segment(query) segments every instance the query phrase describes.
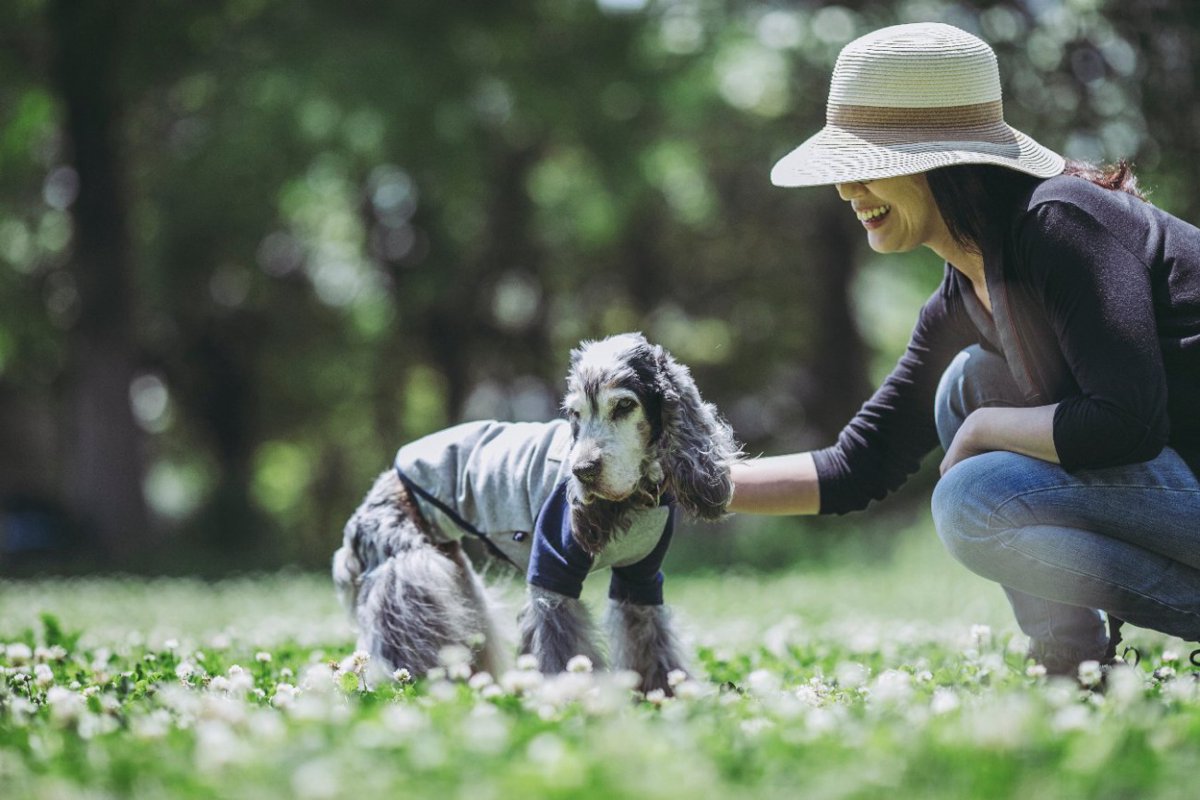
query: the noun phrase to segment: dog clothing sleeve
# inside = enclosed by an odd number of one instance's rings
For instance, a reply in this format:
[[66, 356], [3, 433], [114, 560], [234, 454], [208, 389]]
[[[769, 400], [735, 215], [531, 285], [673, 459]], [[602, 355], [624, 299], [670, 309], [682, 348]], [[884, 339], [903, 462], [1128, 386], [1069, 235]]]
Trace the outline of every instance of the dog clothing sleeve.
[[673, 534], [675, 523], [675, 506], [671, 505], [661, 537], [652, 551], [641, 560], [630, 565], [613, 567], [609, 590], [610, 599], [640, 605], [663, 605], [663, 575], [661, 568]]
[[575, 541], [571, 531], [570, 510], [567, 495], [567, 482], [559, 484], [541, 509], [534, 526], [534, 536], [527, 575], [528, 584], [575, 599], [580, 597], [584, 580], [593, 566], [593, 558]]

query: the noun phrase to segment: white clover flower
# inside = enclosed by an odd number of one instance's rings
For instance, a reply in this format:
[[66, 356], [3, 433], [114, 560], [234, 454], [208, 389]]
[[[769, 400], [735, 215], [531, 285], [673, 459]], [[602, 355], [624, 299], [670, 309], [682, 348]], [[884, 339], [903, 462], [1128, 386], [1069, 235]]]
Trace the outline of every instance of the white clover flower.
[[960, 701], [956, 693], [949, 689], [942, 687], [936, 688], [931, 700], [930, 708], [933, 714], [938, 715], [942, 715], [953, 711], [960, 706]]
[[983, 624], [973, 624], [970, 629], [970, 636], [973, 642], [978, 646], [982, 646], [982, 644], [990, 640], [992, 633], [990, 626]]
[[468, 682], [468, 686], [473, 690], [479, 691], [485, 687], [495, 684], [493, 677], [489, 672], [481, 671], [471, 676]]
[[280, 670], [280, 677], [285, 680], [293, 677], [294, 673], [292, 669], [287, 667], [285, 667]]
[[78, 720], [85, 712], [84, 700], [82, 696], [63, 687], [53, 686], [46, 693], [46, 703], [49, 707], [51, 720], [60, 724], [66, 724]]
[[1027, 667], [1025, 671], [1026, 676], [1032, 678], [1041, 678], [1046, 676], [1047, 670], [1043, 664], [1036, 663]]
[[677, 698], [686, 701], [698, 700], [707, 693], [705, 685], [695, 680], [686, 679], [678, 684], [673, 684], [674, 691]]
[[393, 672], [392, 676], [395, 681], [401, 684], [407, 684], [412, 682], [413, 680], [412, 676], [408, 669], [404, 668], [399, 668]]
[[178, 679], [182, 681], [186, 681], [195, 674], [195, 669], [194, 665], [187, 661], [183, 661], [178, 664], [175, 669], [175, 674]]
[[196, 746], [194, 750], [198, 769], [205, 771], [212, 771], [223, 767], [248, 754], [248, 750], [227, 724], [218, 720], [203, 720], [196, 725]]
[[667, 698], [664, 690], [660, 689], [653, 689], [645, 693], [645, 700], [653, 705], [660, 706], [665, 702]]
[[1089, 726], [1091, 719], [1091, 714], [1085, 705], [1072, 705], [1060, 709], [1051, 720], [1051, 727], [1055, 730], [1060, 732], [1080, 730], [1084, 730]]
[[1080, 663], [1078, 669], [1078, 678], [1081, 684], [1088, 687], [1093, 687], [1099, 685], [1103, 677], [1103, 674], [1099, 662], [1095, 660], [1087, 660]]
[[634, 690], [641, 682], [641, 676], [636, 671], [626, 669], [614, 671], [608, 675], [609, 681], [619, 688], [628, 691]]
[[740, 727], [742, 731], [748, 735], [753, 737], [774, 726], [774, 722], [766, 718], [760, 717], [755, 717], [741, 722]]
[[667, 676], [667, 682], [670, 687], [675, 688], [687, 681], [688, 677], [687, 673], [681, 669], [672, 669]]
[[526, 653], [521, 655], [517, 658], [516, 667], [519, 670], [537, 670], [539, 666], [537, 658], [532, 654]]
[[[473, 711], [468, 724], [463, 726], [463, 742], [469, 750], [488, 755], [499, 755], [505, 752], [509, 745], [510, 737], [509, 724], [504, 716], [497, 713], [478, 713]], [[475, 709], [486, 709], [495, 712], [495, 706], [480, 704]]]
[[868, 669], [863, 665], [856, 662], [842, 662], [835, 668], [835, 678], [839, 687], [846, 689], [854, 689], [863, 686], [868, 678]]
[[28, 645], [19, 642], [7, 645], [6, 652], [9, 660], [13, 665], [18, 666], [29, 663], [33, 657], [33, 651]]
[[578, 654], [569, 659], [566, 666], [566, 671], [572, 673], [589, 673], [593, 671], [593, 661], [587, 656], [582, 654]]
[[293, 705], [296, 697], [300, 693], [293, 685], [286, 683], [280, 683], [276, 685], [274, 694], [271, 700], [271, 704], [277, 708], [285, 709]]
[[1164, 664], [1173, 664], [1179, 661], [1179, 655], [1176, 651], [1168, 649], [1169, 650], [1164, 650], [1161, 656], [1161, 662]]
[[272, 653], [264, 651], [260, 651], [255, 654], [255, 660], [259, 663], [266, 664], [272, 662]]
[[35, 682], [38, 687], [44, 688], [50, 686], [54, 681], [53, 671], [45, 663], [38, 663], [34, 668]]
[[527, 693], [539, 687], [544, 682], [544, 676], [535, 669], [519, 669], [506, 671], [500, 678], [500, 684], [506, 693], [516, 695]]
[[217, 675], [212, 678], [208, 685], [209, 689], [216, 692], [227, 692], [230, 687], [230, 682], [225, 676]]
[[504, 695], [504, 690], [499, 685], [492, 683], [482, 688], [480, 692], [480, 696], [482, 699], [489, 700]]
[[747, 676], [746, 683], [751, 692], [756, 695], [762, 695], [771, 694], [779, 691], [782, 683], [780, 677], [768, 670], [764, 669], [758, 669], [753, 671]]
[[119, 727], [117, 720], [112, 716], [84, 713], [79, 717], [77, 725], [77, 733], [83, 739], [87, 740], [99, 735], [111, 733]]
[[1159, 681], [1168, 681], [1174, 679], [1176, 675], [1176, 672], [1174, 668], [1170, 666], [1163, 666], [1154, 670], [1152, 674], [1153, 678]]
[[171, 716], [165, 709], [157, 709], [148, 714], [132, 717], [129, 722], [132, 734], [138, 739], [160, 739], [166, 736], [171, 726]]
[[908, 700], [912, 694], [912, 677], [906, 672], [898, 670], [889, 669], [878, 675], [871, 685], [871, 698], [884, 703], [898, 704]]
[[164, 649], [168, 650], [173, 652], [179, 648], [180, 644], [178, 640], [172, 638], [164, 641], [163, 645]]
[[13, 696], [7, 700], [8, 708], [11, 715], [11, 721], [19, 726], [24, 726], [28, 721], [37, 711], [37, 706], [25, 697], [17, 696]]
[[470, 679], [472, 672], [470, 664], [466, 663], [458, 663], [445, 668], [447, 678], [451, 681], [457, 681], [461, 682]]
[[1127, 705], [1131, 703], [1143, 694], [1145, 685], [1143, 675], [1140, 671], [1128, 666], [1120, 666], [1110, 670], [1107, 678], [1106, 693], [1116, 704]]

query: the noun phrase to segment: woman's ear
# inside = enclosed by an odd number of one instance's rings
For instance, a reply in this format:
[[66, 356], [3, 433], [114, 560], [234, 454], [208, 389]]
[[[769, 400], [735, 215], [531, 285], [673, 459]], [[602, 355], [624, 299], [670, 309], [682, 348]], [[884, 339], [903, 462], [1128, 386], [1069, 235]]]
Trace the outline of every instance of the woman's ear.
[[657, 366], [656, 387], [662, 401], [662, 433], [659, 446], [660, 458], [668, 486], [680, 507], [693, 516], [706, 520], [715, 520], [723, 515], [732, 496], [733, 487], [728, 468], [741, 455], [730, 428], [719, 416], [714, 406], [702, 400], [687, 367], [678, 363], [661, 346], [655, 346]]

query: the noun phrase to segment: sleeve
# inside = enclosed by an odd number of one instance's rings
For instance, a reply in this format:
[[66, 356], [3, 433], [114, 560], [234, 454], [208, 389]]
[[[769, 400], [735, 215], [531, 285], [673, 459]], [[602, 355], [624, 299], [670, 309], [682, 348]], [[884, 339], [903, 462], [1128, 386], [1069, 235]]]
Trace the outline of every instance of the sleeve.
[[960, 299], [953, 296], [948, 271], [947, 280], [922, 308], [906, 351], [880, 387], [842, 431], [835, 445], [813, 453], [819, 480], [821, 514], [841, 514], [861, 509], [899, 487], [919, 467], [921, 459], [939, 444], [934, 418], [934, 399], [942, 374], [956, 354], [979, 338]]
[[1034, 288], [1041, 289], [1049, 318], [1079, 392], [1060, 401], [1054, 414], [1053, 441], [1062, 466], [1070, 471], [1147, 461], [1160, 453], [1169, 435], [1166, 376], [1156, 326], [1150, 269], [1091, 214], [1073, 203], [1049, 200], [1031, 211], [1023, 221], [1018, 238], [1020, 253]]
[[569, 506], [566, 495], [566, 483], [562, 482], [543, 506], [535, 523], [533, 542], [527, 574], [527, 580], [529, 584], [575, 599], [581, 596], [583, 583], [591, 569], [593, 560], [575, 541], [572, 535]]
[[645, 558], [631, 565], [613, 568], [609, 591], [609, 599], [640, 605], [663, 605], [663, 575], [661, 568], [673, 534], [676, 514], [674, 505], [672, 505], [661, 537], [655, 547]]

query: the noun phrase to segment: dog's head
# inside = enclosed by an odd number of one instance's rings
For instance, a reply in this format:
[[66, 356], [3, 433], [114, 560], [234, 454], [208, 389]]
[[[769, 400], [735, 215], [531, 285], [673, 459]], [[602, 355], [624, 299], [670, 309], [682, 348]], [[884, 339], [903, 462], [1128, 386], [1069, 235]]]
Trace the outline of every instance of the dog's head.
[[[733, 491], [728, 467], [740, 454], [730, 429], [713, 406], [702, 401], [687, 368], [675, 361], [662, 347], [649, 343], [641, 334], [630, 333], [584, 343], [572, 353], [564, 411], [572, 426], [573, 440], [570, 456], [573, 505], [583, 509], [576, 517], [591, 517], [596, 525], [589, 526], [580, 518], [574, 528], [582, 546], [596, 553], [615, 531], [603, 508], [613, 511], [656, 504], [664, 489], [672, 492], [681, 508], [699, 518], [712, 520], [722, 515]], [[590, 534], [579, 527], [596, 528]]]

